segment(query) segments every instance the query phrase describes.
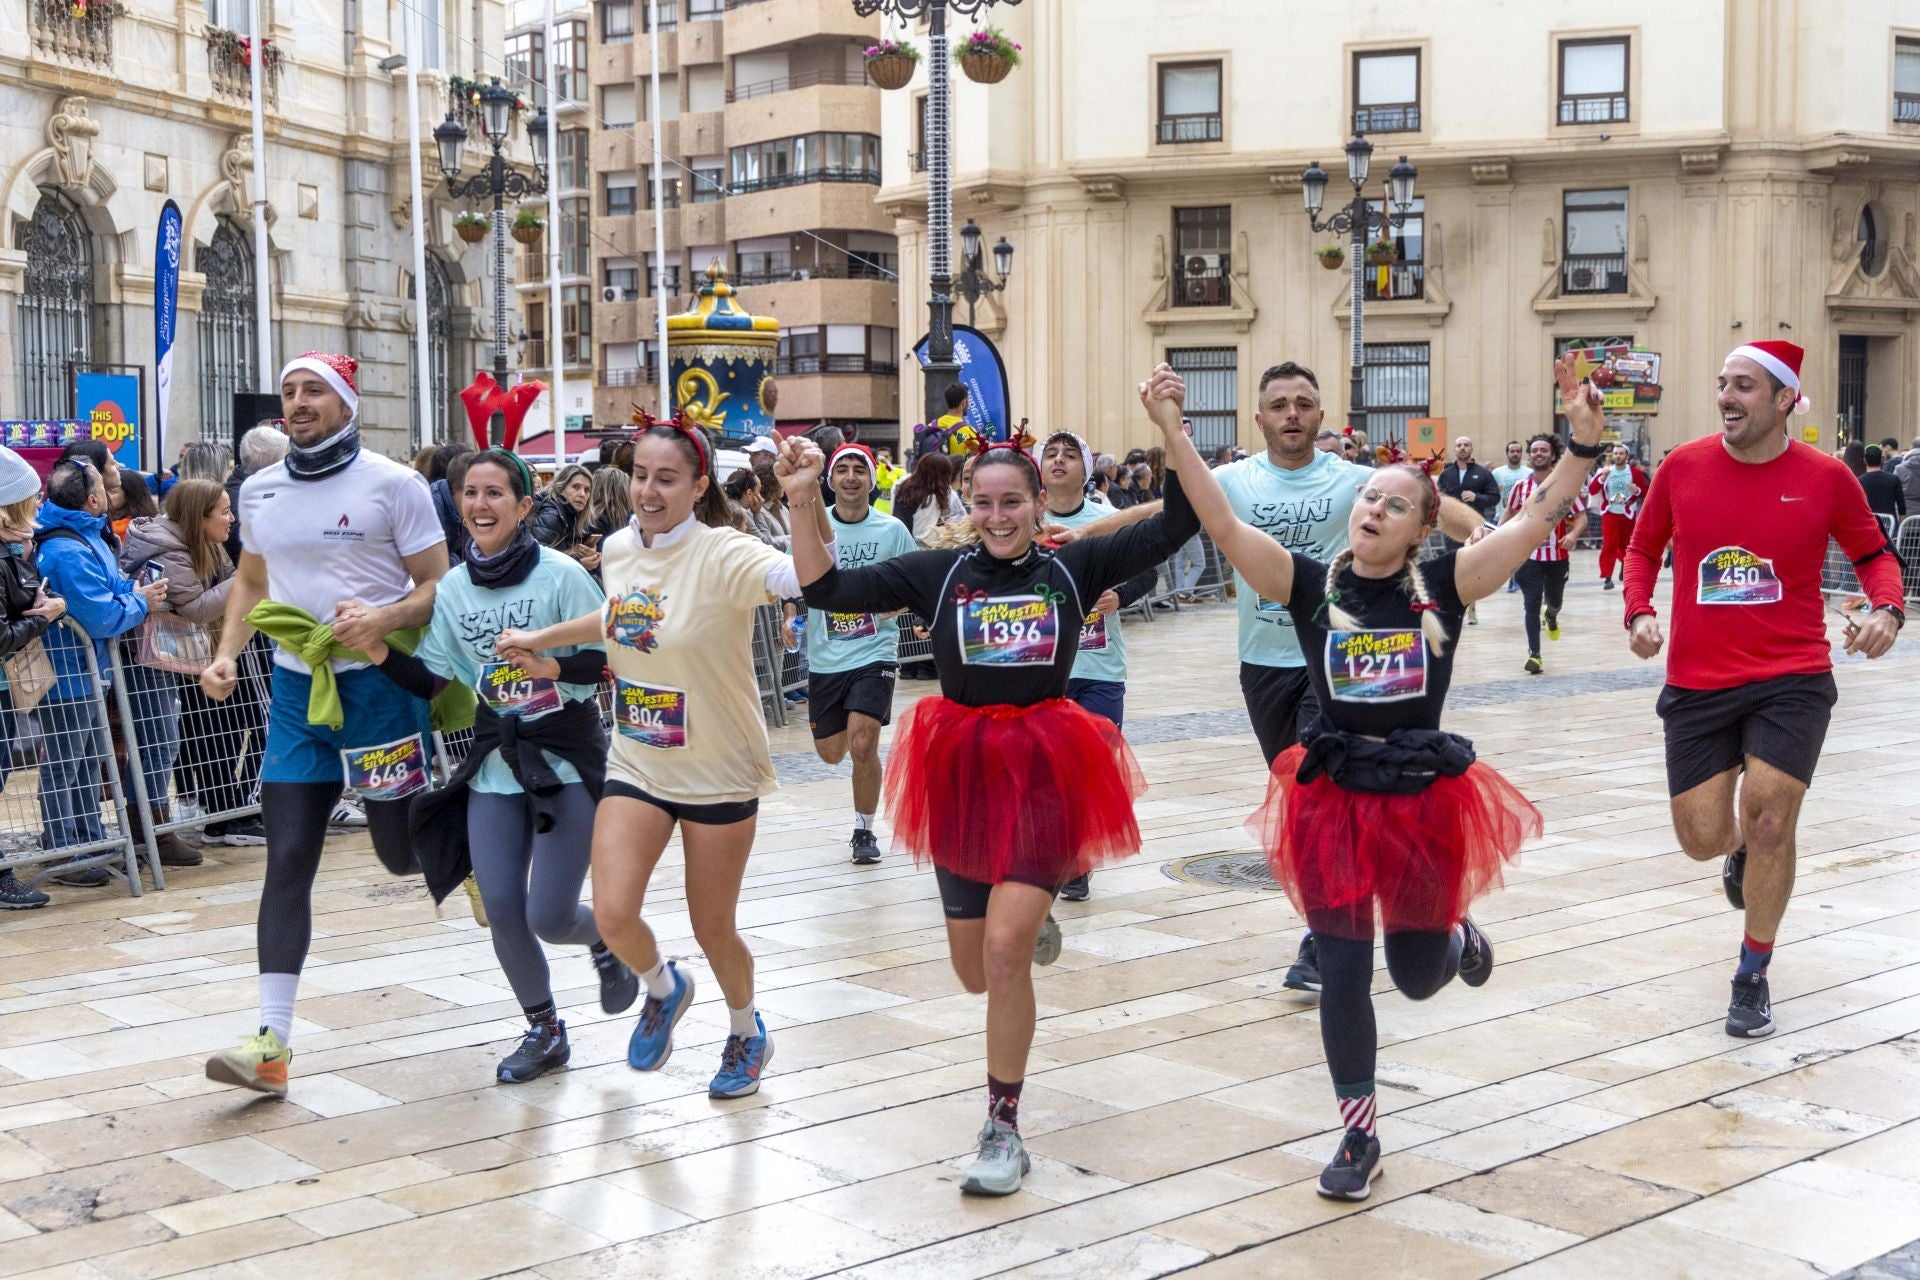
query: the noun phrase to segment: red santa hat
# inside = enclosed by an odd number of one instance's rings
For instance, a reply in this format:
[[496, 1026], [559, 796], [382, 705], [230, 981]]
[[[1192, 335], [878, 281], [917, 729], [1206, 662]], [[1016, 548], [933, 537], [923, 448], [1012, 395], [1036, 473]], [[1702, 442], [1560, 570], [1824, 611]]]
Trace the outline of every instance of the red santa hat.
[[1810, 412], [1810, 401], [1803, 395], [1799, 395], [1801, 384], [1800, 372], [1805, 350], [1792, 342], [1769, 340], [1742, 345], [1730, 352], [1728, 358], [1741, 357], [1755, 362], [1785, 385], [1794, 389], [1797, 398], [1793, 411], [1799, 415]]
[[347, 405], [350, 417], [357, 416], [359, 397], [357, 389], [357, 361], [345, 354], [310, 352], [290, 360], [283, 370], [280, 379], [282, 384], [297, 371], [310, 372], [321, 378]]
[[850, 442], [841, 445], [834, 449], [828, 460], [827, 471], [829, 477], [835, 465], [845, 457], [855, 456], [865, 463], [871, 477], [878, 474], [873, 453], [867, 446]]

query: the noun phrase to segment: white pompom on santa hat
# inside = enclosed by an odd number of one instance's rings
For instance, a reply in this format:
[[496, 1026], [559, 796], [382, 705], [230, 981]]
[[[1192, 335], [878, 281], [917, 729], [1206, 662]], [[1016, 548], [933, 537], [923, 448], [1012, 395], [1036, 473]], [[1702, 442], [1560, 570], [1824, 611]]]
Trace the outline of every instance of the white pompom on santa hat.
[[1797, 414], [1807, 414], [1811, 409], [1810, 401], [1803, 395], [1799, 394], [1801, 385], [1800, 371], [1805, 350], [1794, 343], [1776, 340], [1756, 342], [1739, 346], [1729, 353], [1729, 358], [1741, 357], [1754, 361], [1784, 384], [1794, 389], [1797, 396], [1793, 411]]
[[357, 417], [359, 398], [357, 387], [357, 361], [343, 354], [315, 352], [308, 352], [289, 361], [281, 374], [282, 385], [295, 372], [310, 372], [321, 378], [346, 404], [350, 418]]

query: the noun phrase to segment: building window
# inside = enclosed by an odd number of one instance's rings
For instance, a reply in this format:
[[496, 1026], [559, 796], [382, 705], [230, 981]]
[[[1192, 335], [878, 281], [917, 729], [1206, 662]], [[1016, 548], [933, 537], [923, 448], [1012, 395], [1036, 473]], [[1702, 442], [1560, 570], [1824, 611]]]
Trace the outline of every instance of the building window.
[[927, 128], [928, 96], [925, 92], [914, 95], [914, 150], [909, 153], [910, 170], [915, 173], [926, 172], [928, 167], [928, 132]]
[[[680, 177], [676, 174], [664, 176], [660, 188], [660, 196], [665, 209], [677, 209], [681, 202]], [[656, 206], [656, 191], [651, 172], [646, 177], [646, 208], [652, 211]]]
[[762, 285], [785, 282], [797, 278], [793, 265], [791, 252], [785, 248], [775, 251], [741, 251], [736, 247], [735, 255], [738, 267], [734, 282], [741, 286]]
[[587, 26], [583, 20], [556, 21], [555, 28], [556, 43], [552, 61], [553, 87], [561, 102], [585, 102], [587, 86], [586, 80]]
[[562, 129], [557, 135], [558, 149], [557, 179], [562, 190], [587, 190], [591, 187], [590, 148], [590, 132], [584, 129]]
[[1231, 306], [1230, 275], [1231, 207], [1178, 208], [1174, 209], [1172, 281], [1172, 306]]
[[636, 180], [631, 174], [621, 175], [609, 175], [605, 177], [603, 208], [607, 216], [630, 216], [636, 212], [637, 202]]
[[1902, 37], [1895, 40], [1894, 73], [1894, 121], [1902, 123], [1920, 124], [1920, 39]]
[[1418, 131], [1421, 127], [1420, 88], [1420, 54], [1416, 49], [1354, 53], [1354, 99], [1353, 130], [1365, 134]]
[[19, 355], [22, 384], [22, 413], [29, 418], [65, 418], [69, 410], [67, 362], [86, 363], [92, 358], [93, 278], [90, 239], [78, 209], [61, 194], [44, 189], [30, 220], [16, 225], [15, 240], [25, 251], [24, 291], [18, 303]]
[[739, 194], [822, 181], [880, 184], [880, 138], [867, 133], [811, 133], [731, 149], [731, 194]]
[[723, 17], [726, 6], [725, 0], [683, 0], [687, 7], [687, 21], [705, 21], [718, 20]]
[[778, 344], [776, 362], [776, 375], [813, 374], [821, 372], [823, 355], [821, 329], [815, 326], [782, 331]]
[[209, 244], [197, 250], [193, 267], [206, 277], [197, 330], [199, 350], [202, 439], [229, 439], [233, 438], [233, 398], [236, 392], [257, 390], [254, 272], [251, 240], [231, 219], [221, 216]]
[[[661, 0], [657, 7], [660, 31], [677, 29], [679, 8], [677, 0]], [[641, 17], [641, 26], [643, 31], [652, 31], [653, 6], [644, 0], [639, 5]]]
[[1233, 347], [1167, 349], [1166, 358], [1173, 371], [1182, 375], [1186, 384], [1185, 414], [1193, 427], [1193, 444], [1204, 455], [1225, 445], [1235, 445], [1238, 439], [1237, 405], [1238, 401], [1237, 352]]
[[561, 217], [561, 271], [563, 276], [590, 277], [591, 215], [591, 200], [588, 196], [565, 197], [560, 201]]
[[634, 0], [602, 0], [600, 7], [600, 36], [603, 43], [614, 44], [631, 42], [634, 32]]
[[633, 259], [608, 259], [603, 266], [603, 287], [615, 291], [620, 301], [629, 301], [638, 297], [640, 290], [640, 272], [638, 264]]
[[[1396, 228], [1389, 226], [1383, 234], [1395, 243], [1395, 261], [1390, 265], [1364, 267], [1365, 295], [1368, 301], [1421, 299], [1424, 295], [1424, 197], [1416, 197], [1409, 207], [1402, 225]], [[1381, 200], [1368, 200], [1369, 209], [1378, 215], [1385, 211]]]
[[[206, 0], [205, 6], [208, 24], [244, 35], [251, 34], [249, 5], [246, 0]], [[416, 45], [424, 57], [429, 47], [425, 45]], [[422, 65], [437, 67], [441, 65], [436, 61]], [[427, 22], [432, 22], [431, 17], [426, 17]]]
[[719, 202], [727, 195], [725, 170], [718, 168], [695, 168], [691, 179], [692, 193], [692, 203], [698, 204]]
[[1879, 228], [1872, 204], [1862, 206], [1857, 222], [1856, 236], [1861, 246], [1859, 257], [1860, 270], [1868, 277], [1877, 277], [1886, 269], [1889, 245]]
[[1567, 191], [1563, 197], [1564, 252], [1562, 266], [1562, 294], [1627, 293], [1627, 188], [1592, 191]]
[[547, 73], [544, 30], [537, 30], [509, 36], [507, 41], [506, 64], [506, 84], [522, 95], [535, 107], [546, 104], [547, 84]]
[[1429, 343], [1369, 344], [1364, 348], [1363, 392], [1369, 443], [1376, 445], [1392, 440], [1406, 441], [1409, 419], [1430, 416]]
[[1222, 62], [1161, 63], [1158, 70], [1159, 112], [1157, 137], [1159, 144], [1176, 144], [1220, 142], [1223, 138], [1222, 93]]
[[667, 255], [671, 260], [662, 268], [656, 268], [656, 256], [650, 253], [646, 257], [646, 270], [654, 292], [664, 291], [669, 294], [677, 295], [681, 291], [682, 266], [679, 252], [674, 252]]
[[601, 89], [601, 110], [602, 123], [606, 128], [629, 129], [636, 123], [636, 93], [634, 83], [605, 85]]
[[[425, 258], [427, 287], [429, 404], [436, 407], [444, 428], [447, 423], [446, 416], [452, 404], [450, 358], [452, 329], [451, 314], [451, 287], [444, 265], [434, 253], [428, 253]], [[410, 426], [420, 421], [419, 385], [417, 355], [417, 335], [409, 335], [409, 358]], [[415, 284], [409, 280], [408, 299], [415, 297]]]
[[1629, 40], [1625, 37], [1561, 41], [1559, 45], [1559, 72], [1558, 123], [1562, 125], [1626, 122], [1630, 119], [1628, 89]]
[[582, 284], [564, 285], [562, 291], [562, 359], [568, 367], [591, 366], [591, 302], [589, 286]]

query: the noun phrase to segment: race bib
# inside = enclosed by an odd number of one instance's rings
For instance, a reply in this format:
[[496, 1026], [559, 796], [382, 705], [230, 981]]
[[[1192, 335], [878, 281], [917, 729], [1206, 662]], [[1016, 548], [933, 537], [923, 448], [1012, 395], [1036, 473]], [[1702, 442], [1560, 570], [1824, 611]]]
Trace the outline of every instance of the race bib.
[[498, 715], [514, 715], [531, 718], [559, 709], [563, 703], [555, 682], [549, 679], [530, 676], [522, 666], [502, 661], [484, 664], [475, 683], [476, 689], [482, 701]]
[[1108, 647], [1107, 614], [1095, 609], [1087, 615], [1079, 638], [1078, 647], [1079, 652], [1092, 652], [1105, 651]]
[[1716, 549], [1701, 561], [1698, 573], [1697, 602], [1702, 605], [1746, 605], [1779, 603], [1782, 598], [1782, 587], [1774, 571], [1773, 563], [1737, 546]]
[[389, 801], [401, 799], [427, 787], [429, 783], [426, 748], [421, 735], [413, 735], [383, 745], [341, 750], [341, 755], [348, 788], [368, 801]]
[[1426, 693], [1426, 647], [1419, 629], [1331, 631], [1326, 640], [1326, 663], [1331, 693], [1335, 700], [1379, 703], [1421, 698]]
[[677, 749], [687, 747], [687, 694], [683, 690], [645, 685], [616, 678], [613, 705], [615, 725], [621, 735], [644, 746], [659, 749]]
[[1057, 643], [1058, 615], [1053, 603], [1038, 594], [974, 598], [958, 606], [963, 661], [969, 664], [1007, 666], [1048, 665], [1053, 662]]
[[828, 641], [853, 641], [873, 637], [877, 634], [877, 622], [871, 613], [840, 613], [828, 612], [825, 616]]

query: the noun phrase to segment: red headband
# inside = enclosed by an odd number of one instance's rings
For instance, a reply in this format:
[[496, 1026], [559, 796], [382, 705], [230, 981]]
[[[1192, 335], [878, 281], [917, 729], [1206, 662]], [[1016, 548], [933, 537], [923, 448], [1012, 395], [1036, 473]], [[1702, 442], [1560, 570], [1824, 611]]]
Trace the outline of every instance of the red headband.
[[671, 418], [665, 419], [656, 418], [644, 409], [635, 405], [631, 420], [644, 431], [657, 427], [667, 427], [685, 436], [694, 447], [703, 475], [711, 473], [711, 467], [706, 446], [699, 431], [685, 423], [682, 413], [676, 412]]

